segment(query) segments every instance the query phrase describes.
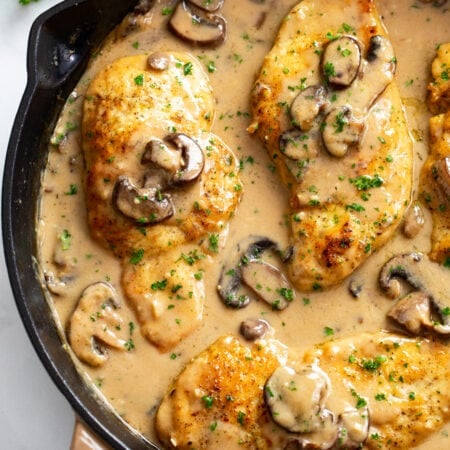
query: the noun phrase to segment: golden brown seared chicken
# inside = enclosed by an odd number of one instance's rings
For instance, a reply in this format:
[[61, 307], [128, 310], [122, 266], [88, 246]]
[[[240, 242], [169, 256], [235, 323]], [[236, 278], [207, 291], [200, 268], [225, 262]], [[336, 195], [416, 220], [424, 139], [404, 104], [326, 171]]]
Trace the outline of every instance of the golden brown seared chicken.
[[289, 188], [291, 209], [290, 224], [294, 254], [289, 266], [290, 275], [298, 289], [306, 291], [330, 287], [343, 280], [393, 235], [410, 200], [412, 177], [412, 145], [407, 129], [398, 90], [393, 80], [396, 62], [394, 51], [372, 0], [339, 0], [335, 2], [304, 0], [295, 7], [284, 20], [272, 49], [265, 58], [252, 92], [252, 107], [254, 122], [248, 131], [256, 133], [268, 150], [282, 181]]
[[446, 43], [444, 44], [440, 44], [437, 50], [437, 55], [432, 64], [431, 70], [433, 79], [429, 84], [428, 89], [428, 107], [433, 114], [437, 114], [444, 113], [450, 110], [450, 43]]
[[420, 176], [420, 187], [422, 199], [431, 211], [433, 226], [431, 238], [431, 251], [429, 255], [433, 261], [446, 265], [450, 265], [450, 109], [447, 113], [438, 115], [431, 118], [429, 123], [430, 127], [430, 141], [429, 154], [422, 168]]
[[431, 238], [431, 250], [429, 255], [431, 260], [446, 265], [450, 265], [450, 42], [439, 46], [436, 57], [433, 61], [431, 69], [433, 79], [428, 86], [428, 105], [431, 112], [439, 115], [432, 117], [429, 122], [429, 131], [430, 137], [429, 154], [422, 168], [420, 176], [420, 189], [422, 199], [431, 211], [433, 226]]
[[220, 138], [209, 131], [214, 117], [214, 100], [208, 79], [197, 60], [187, 53], [156, 52], [149, 56], [141, 55], [121, 58], [102, 70], [91, 83], [86, 94], [83, 113], [83, 147], [86, 164], [86, 195], [89, 228], [94, 238], [113, 252], [123, 263], [122, 282], [125, 294], [136, 310], [145, 336], [162, 350], [167, 350], [197, 327], [202, 316], [203, 300], [203, 283], [199, 274], [209, 267], [211, 256], [220, 248], [229, 220], [233, 215], [239, 201], [241, 190], [236, 158]]
[[250, 347], [231, 336], [221, 338], [188, 364], [164, 398], [157, 413], [157, 432], [162, 442], [170, 448], [189, 449], [238, 448], [253, 449], [299, 449], [303, 448], [332, 449], [411, 449], [441, 427], [450, 416], [450, 394], [448, 379], [450, 372], [450, 352], [445, 344], [424, 339], [410, 339], [394, 334], [380, 332], [373, 334], [366, 333], [318, 345], [299, 358], [288, 355], [282, 345], [273, 341], [259, 341]]

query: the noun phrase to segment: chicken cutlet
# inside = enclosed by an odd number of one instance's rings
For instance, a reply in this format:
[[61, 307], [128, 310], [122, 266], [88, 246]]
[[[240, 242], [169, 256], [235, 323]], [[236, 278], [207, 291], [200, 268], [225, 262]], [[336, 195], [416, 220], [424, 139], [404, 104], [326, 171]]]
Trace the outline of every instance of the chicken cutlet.
[[[238, 172], [238, 163], [233, 153], [219, 137], [210, 132], [214, 116], [214, 99], [209, 81], [199, 62], [188, 53], [156, 52], [149, 55], [140, 55], [121, 58], [100, 71], [89, 86], [85, 97], [82, 122], [82, 144], [86, 163], [85, 180], [88, 225], [93, 238], [114, 253], [123, 265], [122, 283], [125, 295], [135, 309], [145, 336], [162, 350], [168, 350], [197, 327], [202, 317], [203, 301], [203, 281], [198, 279], [199, 271], [206, 270], [211, 259], [223, 243], [229, 221], [237, 207], [242, 192]], [[203, 265], [193, 264], [200, 260]], [[191, 255], [189, 260], [182, 255]]]
[[422, 168], [420, 176], [420, 185], [421, 197], [431, 212], [433, 224], [431, 239], [431, 250], [429, 254], [431, 260], [446, 265], [450, 265], [450, 80], [450, 43], [440, 45], [432, 65], [432, 72], [433, 80], [429, 86], [428, 105], [432, 113], [441, 113], [430, 118], [429, 125], [430, 142], [428, 156]]
[[360, 334], [319, 344], [299, 357], [275, 340], [263, 340], [247, 345], [230, 335], [220, 338], [185, 367], [163, 399], [158, 411], [156, 425], [159, 437], [168, 448], [191, 449], [225, 448], [272, 449], [330, 448], [409, 449], [417, 445], [442, 426], [449, 417], [450, 393], [447, 380], [450, 374], [450, 354], [446, 345], [441, 342], [418, 338], [407, 338], [397, 334], [380, 332]]
[[294, 252], [288, 267], [290, 276], [297, 288], [303, 291], [320, 290], [338, 284], [392, 237], [410, 201], [412, 180], [412, 143], [409, 136], [398, 90], [393, 79], [397, 58], [372, 0], [340, 0], [336, 2], [305, 0], [292, 9], [283, 22], [273, 47], [266, 57], [252, 91], [253, 122], [248, 131], [256, 134], [264, 144], [283, 182], [290, 192], [290, 234]]

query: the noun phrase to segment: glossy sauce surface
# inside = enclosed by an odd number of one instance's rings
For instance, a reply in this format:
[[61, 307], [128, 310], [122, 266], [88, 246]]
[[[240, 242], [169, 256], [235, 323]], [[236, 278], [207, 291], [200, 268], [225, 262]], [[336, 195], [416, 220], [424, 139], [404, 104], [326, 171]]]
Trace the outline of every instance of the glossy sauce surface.
[[[142, 29], [119, 38], [114, 33], [98, 53], [69, 100], [55, 131], [54, 139], [67, 134], [62, 144], [51, 146], [47, 169], [43, 177], [40, 211], [38, 219], [39, 259], [41, 271], [49, 278], [64, 279], [66, 285], [53, 288], [61, 295], [48, 295], [64, 339], [67, 324], [83, 290], [93, 282], [104, 281], [111, 283], [119, 294], [123, 323], [130, 324], [129, 335], [135, 348], [124, 352], [109, 349], [109, 359], [105, 365], [94, 369], [80, 363], [79, 367], [101, 396], [134, 428], [151, 440], [155, 440], [153, 427], [155, 410], [170, 383], [188, 361], [221, 336], [230, 333], [238, 335], [240, 321], [258, 316], [270, 322], [276, 339], [300, 352], [317, 343], [366, 331], [393, 328], [384, 316], [393, 303], [378, 289], [378, 274], [381, 267], [391, 256], [408, 251], [429, 252], [431, 226], [430, 217], [425, 209], [425, 227], [414, 239], [408, 239], [399, 231], [388, 244], [372, 256], [346, 281], [329, 291], [305, 294], [297, 292], [296, 299], [283, 311], [273, 311], [266, 303], [253, 301], [246, 309], [234, 310], [225, 308], [217, 295], [216, 287], [222, 265], [235, 251], [237, 243], [249, 235], [267, 236], [284, 248], [289, 240], [285, 217], [288, 210], [288, 197], [262, 145], [245, 130], [251, 124], [249, 94], [264, 57], [271, 47], [281, 21], [297, 2], [292, 0], [257, 2], [227, 0], [221, 12], [228, 20], [228, 36], [224, 44], [215, 50], [194, 48], [171, 36], [166, 29], [167, 17], [164, 13], [168, 3], [156, 2]], [[224, 140], [240, 161], [244, 193], [236, 215], [231, 222], [225, 248], [220, 251], [218, 262], [205, 276], [206, 298], [202, 326], [169, 353], [161, 353], [141, 336], [135, 315], [121, 293], [119, 263], [111, 254], [91, 239], [87, 225], [82, 181], [83, 165], [79, 130], [84, 92], [99, 70], [119, 57], [155, 51], [188, 51], [198, 58], [210, 78], [216, 102], [213, 132]], [[421, 165], [427, 156], [429, 114], [424, 100], [432, 61], [437, 44], [450, 41], [450, 5], [439, 8], [408, 0], [383, 1], [377, 4], [394, 47], [398, 63], [396, 75], [414, 145], [415, 179], [413, 201], [417, 196], [417, 180]], [[422, 448], [439, 449], [449, 446], [446, 427]], [[357, 299], [349, 294], [350, 280], [364, 287]], [[450, 282], [448, 269], [439, 268], [443, 286]]]

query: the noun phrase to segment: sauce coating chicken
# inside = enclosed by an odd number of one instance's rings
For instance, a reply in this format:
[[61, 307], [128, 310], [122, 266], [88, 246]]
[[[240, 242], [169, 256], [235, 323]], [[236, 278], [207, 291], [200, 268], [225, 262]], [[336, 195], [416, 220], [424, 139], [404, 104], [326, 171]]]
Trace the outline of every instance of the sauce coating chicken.
[[447, 380], [450, 374], [450, 354], [445, 344], [425, 339], [411, 339], [395, 334], [381, 332], [373, 334], [365, 333], [320, 344], [298, 357], [274, 340], [260, 341], [249, 347], [231, 335], [219, 339], [187, 365], [163, 399], [157, 415], [157, 431], [162, 442], [170, 448], [189, 449], [226, 448], [271, 449], [330, 448], [408, 449], [417, 445], [442, 426], [449, 417], [450, 393]]
[[428, 86], [428, 107], [433, 114], [437, 114], [444, 113], [450, 110], [450, 43], [446, 43], [438, 46], [436, 58], [433, 61], [431, 69], [433, 79]]
[[282, 181], [290, 191], [290, 219], [291, 237], [294, 253], [289, 265], [290, 276], [297, 288], [304, 291], [324, 289], [337, 284], [350, 274], [393, 235], [410, 200], [412, 177], [412, 145], [407, 129], [398, 90], [393, 80], [396, 58], [372, 0], [341, 0], [334, 2], [305, 0], [295, 7], [284, 20], [272, 50], [265, 58], [252, 92], [253, 123], [248, 131], [256, 133], [268, 150]]
[[203, 301], [203, 283], [199, 274], [209, 266], [211, 257], [220, 247], [227, 229], [227, 224], [238, 204], [241, 192], [236, 158], [220, 138], [209, 132], [214, 116], [214, 101], [208, 79], [198, 61], [187, 53], [169, 53], [155, 52], [149, 56], [141, 55], [121, 58], [99, 72], [88, 88], [84, 103], [82, 126], [83, 148], [86, 165], [85, 181], [88, 222], [92, 236], [121, 260], [123, 267], [122, 283], [126, 297], [132, 303], [141, 323], [143, 334], [160, 349], [167, 350], [197, 327], [202, 317]]

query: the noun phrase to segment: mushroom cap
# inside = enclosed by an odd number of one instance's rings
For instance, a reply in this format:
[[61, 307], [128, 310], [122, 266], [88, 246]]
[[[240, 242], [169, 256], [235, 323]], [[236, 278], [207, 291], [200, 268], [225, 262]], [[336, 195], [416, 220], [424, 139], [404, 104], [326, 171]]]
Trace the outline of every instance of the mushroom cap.
[[322, 57], [322, 69], [326, 82], [337, 88], [344, 88], [350, 86], [357, 76], [361, 62], [361, 54], [360, 45], [356, 38], [345, 35], [329, 42], [325, 48]]
[[201, 9], [196, 7], [190, 2], [183, 0], [178, 4], [169, 21], [169, 29], [178, 37], [194, 45], [215, 47], [223, 43], [226, 37], [226, 22], [224, 18], [217, 14], [207, 14]]
[[300, 371], [296, 372], [293, 368], [286, 366], [280, 366], [274, 371], [265, 384], [265, 401], [269, 408], [272, 418], [276, 423], [290, 432], [301, 433], [312, 433], [319, 430], [322, 425], [322, 411], [324, 402], [327, 396], [329, 386], [329, 382], [325, 373], [317, 367], [309, 366]]
[[119, 312], [120, 306], [116, 298], [116, 294], [114, 289], [110, 284], [103, 282], [96, 282], [85, 288], [81, 295], [75, 310], [70, 318], [68, 336], [71, 347], [74, 352], [80, 360], [92, 366], [101, 366], [107, 361], [108, 355], [107, 346], [123, 351], [125, 350], [126, 340], [120, 337], [120, 330], [124, 329], [124, 321]]
[[126, 176], [119, 176], [116, 182], [112, 198], [113, 203], [120, 212], [127, 217], [135, 221], [141, 225], [145, 225], [159, 222], [170, 217], [174, 214], [174, 207], [169, 194], [164, 194], [159, 191], [159, 186], [151, 186], [138, 189]]

